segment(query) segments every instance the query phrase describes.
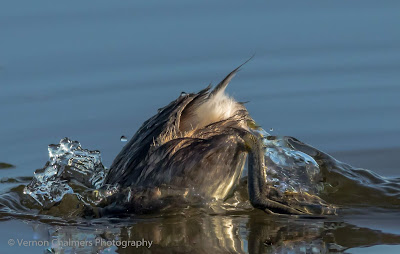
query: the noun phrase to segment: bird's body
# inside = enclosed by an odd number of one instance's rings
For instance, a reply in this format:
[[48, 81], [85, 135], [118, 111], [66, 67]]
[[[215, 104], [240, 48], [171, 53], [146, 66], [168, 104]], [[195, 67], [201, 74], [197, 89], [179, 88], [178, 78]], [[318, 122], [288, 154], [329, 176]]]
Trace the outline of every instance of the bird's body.
[[[67, 138], [61, 140], [59, 145], [49, 145], [50, 160], [43, 169], [39, 169], [30, 183], [23, 191], [40, 204], [43, 208], [58, 211], [58, 204], [70, 204], [62, 198], [75, 191], [78, 195], [76, 201], [86, 199], [81, 210], [75, 209], [75, 213], [85, 216], [112, 216], [164, 211], [169, 208], [177, 209], [202, 206], [215, 207], [229, 205], [226, 201], [235, 190], [234, 205], [249, 208], [247, 200], [255, 208], [271, 213], [303, 215], [319, 215], [336, 214], [337, 207], [324, 200], [334, 203], [341, 199], [347, 201], [352, 197], [358, 197], [350, 203], [365, 203], [360, 197], [365, 193], [377, 203], [398, 205], [398, 198], [393, 193], [393, 186], [398, 186], [398, 179], [391, 181], [365, 170], [353, 169], [322, 152], [291, 137], [278, 137], [266, 135], [256, 124], [243, 104], [236, 101], [225, 93], [225, 89], [240, 67], [233, 71], [213, 89], [208, 87], [197, 93], [183, 93], [177, 98], [144, 123], [116, 157], [108, 171], [101, 163], [99, 152], [82, 149], [78, 141], [72, 141]], [[241, 180], [242, 172], [247, 159], [247, 175]], [[82, 186], [87, 188], [82, 193]]]
[[[157, 114], [144, 123], [135, 135], [114, 160], [106, 184], [118, 184], [123, 187], [137, 186], [150, 187], [166, 185], [174, 187], [194, 188], [197, 193], [206, 199], [225, 199], [236, 185], [242, 171], [247, 156], [245, 143], [241, 137], [243, 133], [249, 131], [248, 123], [253, 121], [244, 106], [225, 94], [224, 90], [231, 77], [229, 78], [223, 86], [216, 90], [211, 91], [209, 87], [195, 94], [183, 94], [167, 106], [159, 110]], [[234, 76], [234, 72], [229, 75]]]
[[193, 199], [210, 200], [225, 200], [237, 186], [248, 155], [248, 195], [252, 205], [267, 212], [298, 214], [324, 213], [323, 204], [319, 199], [306, 203], [310, 198], [304, 199], [301, 204], [296, 201], [296, 195], [290, 197], [280, 192], [266, 183], [263, 137], [256, 131], [257, 127], [255, 123], [244, 106], [225, 94], [225, 89], [240, 67], [232, 72], [212, 90], [208, 87], [198, 93], [188, 94], [184, 93], [144, 123], [113, 161], [105, 183], [109, 185], [117, 185], [125, 190], [107, 200], [108, 213], [113, 213], [117, 210], [125, 212], [140, 212], [159, 208], [164, 206], [168, 203], [194, 202]]

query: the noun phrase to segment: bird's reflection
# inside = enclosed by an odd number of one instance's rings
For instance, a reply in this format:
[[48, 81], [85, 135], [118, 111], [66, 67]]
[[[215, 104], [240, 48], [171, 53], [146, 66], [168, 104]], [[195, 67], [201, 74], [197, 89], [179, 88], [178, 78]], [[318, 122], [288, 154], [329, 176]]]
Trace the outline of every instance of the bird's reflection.
[[[141, 247], [137, 248], [133, 246], [124, 247], [120, 246], [85, 246], [73, 250], [78, 253], [92, 252], [141, 253], [271, 253], [319, 253], [342, 252], [350, 248], [370, 246], [381, 244], [400, 244], [400, 235], [386, 233], [376, 230], [360, 227], [347, 223], [342, 220], [312, 219], [305, 219], [290, 217], [260, 216], [260, 212], [254, 211], [246, 214], [226, 215], [219, 215], [197, 214], [192, 216], [178, 215], [155, 218], [136, 219], [129, 222], [115, 222], [108, 224], [103, 221], [97, 221], [95, 227], [63, 227], [52, 226], [48, 228], [49, 232], [48, 237], [59, 241], [96, 239], [101, 238], [107, 241], [117, 240], [124, 241], [136, 241], [144, 239], [152, 242], [151, 248]], [[47, 250], [53, 253], [64, 253], [72, 250], [67, 246], [54, 246]], [[41, 235], [46, 235], [41, 227]], [[40, 230], [36, 226], [33, 230]]]

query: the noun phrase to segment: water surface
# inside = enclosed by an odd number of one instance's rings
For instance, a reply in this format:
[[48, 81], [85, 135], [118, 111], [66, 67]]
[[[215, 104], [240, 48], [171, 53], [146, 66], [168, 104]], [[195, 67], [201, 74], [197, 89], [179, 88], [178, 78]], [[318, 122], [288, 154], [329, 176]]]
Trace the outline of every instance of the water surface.
[[[267, 130], [273, 128], [272, 134], [293, 136], [353, 166], [370, 169], [384, 176], [399, 177], [400, 103], [400, 35], [398, 28], [400, 21], [398, 1], [352, 3], [343, 1], [329, 3], [292, 1], [284, 3], [211, 2], [170, 1], [163, 3], [154, 1], [114, 3], [99, 0], [95, 4], [76, 1], [62, 3], [39, 1], [7, 2], [0, 3], [0, 162], [12, 165], [0, 168], [0, 193], [29, 182], [34, 170], [42, 167], [47, 160], [47, 146], [67, 136], [80, 141], [87, 148], [102, 151], [104, 165], [108, 166], [124, 144], [119, 140], [123, 134], [129, 139], [144, 121], [182, 92], [198, 91], [209, 83], [216, 83], [234, 68], [255, 53], [255, 58], [238, 74], [227, 91], [239, 101], [249, 101], [247, 108], [254, 119]], [[94, 222], [87, 226], [70, 224], [61, 227], [50, 221], [43, 221], [5, 218], [0, 224], [0, 247], [6, 253], [26, 253], [24, 247], [10, 247], [7, 243], [9, 238], [42, 239], [74, 236], [81, 237], [107, 235], [111, 238], [136, 239], [147, 238], [157, 243], [150, 250], [161, 252], [161, 248], [170, 246], [170, 251], [221, 252], [275, 252], [293, 247], [305, 252], [305, 248], [336, 248], [332, 243], [345, 247], [347, 252], [397, 252], [399, 239], [398, 214], [384, 210], [367, 213], [364, 208], [362, 214], [330, 220], [304, 220], [272, 218], [260, 212], [217, 216], [198, 214], [190, 217], [144, 218], [136, 221]], [[124, 253], [128, 251], [111, 247], [110, 252]], [[28, 251], [43, 253], [43, 248], [37, 247]], [[303, 232], [297, 236], [290, 232]]]

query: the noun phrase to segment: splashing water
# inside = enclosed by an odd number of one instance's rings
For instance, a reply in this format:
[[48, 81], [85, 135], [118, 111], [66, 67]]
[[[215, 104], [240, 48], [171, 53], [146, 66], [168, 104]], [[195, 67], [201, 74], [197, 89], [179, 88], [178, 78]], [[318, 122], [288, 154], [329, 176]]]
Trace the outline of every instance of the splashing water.
[[79, 142], [64, 138], [56, 145], [49, 145], [48, 149], [49, 153], [49, 159], [44, 168], [35, 171], [33, 180], [24, 188], [24, 194], [28, 194], [42, 206], [47, 208], [62, 200], [65, 194], [73, 194], [75, 190], [70, 186], [73, 184], [82, 185], [87, 188], [92, 188], [97, 189], [102, 186], [108, 171], [103, 165], [101, 161], [101, 155], [99, 151], [92, 151], [82, 148]]
[[383, 177], [369, 170], [365, 169], [354, 168], [337, 160], [330, 156], [292, 137], [284, 136], [270, 136], [264, 131], [260, 132], [264, 136], [266, 173], [267, 177], [267, 183], [276, 188], [283, 193], [294, 193], [306, 196], [313, 195], [326, 202], [344, 207], [356, 207], [365, 206], [371, 207], [400, 208], [400, 179]]
[[319, 193], [323, 187], [320, 180], [320, 169], [318, 163], [309, 155], [292, 147], [284, 137], [279, 137], [271, 135], [263, 129], [255, 131], [263, 138], [263, 142], [265, 146], [265, 167], [267, 178], [267, 182], [268, 184], [277, 188], [282, 192], [300, 192]]
[[[310, 201], [309, 197], [317, 197], [310, 202], [314, 204], [326, 204], [343, 205], [358, 206], [356, 205], [400, 206], [400, 180], [384, 178], [368, 170], [354, 168], [338, 161], [326, 154], [291, 137], [284, 137], [272, 136], [261, 128], [258, 133], [263, 137], [265, 148], [265, 161], [267, 180], [267, 184], [284, 194], [295, 195], [296, 202]], [[79, 142], [64, 138], [56, 145], [49, 145], [49, 160], [43, 168], [36, 171], [33, 180], [25, 187], [23, 192], [33, 198], [41, 207], [48, 209], [61, 202], [66, 196], [75, 195], [78, 201], [86, 204], [88, 202], [95, 206], [106, 198], [118, 193], [124, 193], [116, 186], [103, 185], [109, 170], [102, 165], [100, 152], [83, 149]], [[239, 190], [222, 205], [226, 211], [230, 211], [242, 208], [247, 209], [245, 204], [248, 200], [240, 198]], [[128, 199], [133, 195], [142, 195], [133, 191], [128, 191]], [[217, 202], [211, 206], [221, 206], [221, 202]], [[248, 189], [239, 187], [239, 189]]]
[[282, 139], [270, 136], [263, 140], [266, 147], [265, 155], [267, 171], [267, 182], [283, 192], [289, 191], [294, 192], [300, 192], [305, 191], [313, 193], [318, 193], [323, 187], [320, 183], [320, 170], [316, 161], [310, 156], [300, 151], [296, 150], [291, 147]]

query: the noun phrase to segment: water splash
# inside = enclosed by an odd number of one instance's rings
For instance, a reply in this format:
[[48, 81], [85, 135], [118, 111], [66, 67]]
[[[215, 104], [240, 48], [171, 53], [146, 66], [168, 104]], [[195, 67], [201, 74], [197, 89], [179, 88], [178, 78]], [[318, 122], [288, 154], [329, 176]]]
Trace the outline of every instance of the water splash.
[[24, 194], [28, 194], [42, 206], [47, 208], [62, 200], [65, 195], [74, 193], [74, 186], [82, 186], [89, 188], [97, 189], [102, 186], [108, 171], [103, 165], [101, 161], [101, 155], [99, 151], [92, 151], [82, 148], [79, 142], [64, 138], [56, 145], [49, 145], [48, 149], [49, 153], [49, 159], [44, 168], [35, 171], [33, 180], [24, 188]]
[[289, 146], [289, 144], [282, 138], [278, 138], [274, 136], [269, 136], [264, 139], [264, 143], [266, 147], [265, 155], [267, 176], [267, 182], [283, 192], [304, 192], [319, 193], [323, 188], [320, 177], [320, 171], [318, 163], [310, 156]]
[[[330, 205], [348, 206], [369, 205], [385, 207], [394, 206], [400, 206], [400, 179], [390, 179], [382, 177], [368, 170], [354, 168], [338, 161], [324, 153], [291, 137], [272, 136], [262, 129], [258, 129], [258, 133], [263, 139], [265, 147], [265, 161], [267, 180], [267, 185], [281, 193], [276, 201], [290, 202], [294, 205], [308, 204], [310, 210], [314, 206], [331, 207]], [[66, 203], [72, 201], [97, 206], [110, 197], [118, 196], [128, 200], [154, 194], [142, 189], [122, 190], [117, 186], [103, 185], [109, 171], [101, 163], [101, 155], [99, 151], [92, 151], [82, 148], [79, 142], [64, 138], [56, 145], [49, 145], [49, 160], [43, 168], [36, 171], [33, 180], [25, 187], [23, 192], [33, 198], [41, 207], [48, 209], [59, 203], [68, 207]], [[242, 190], [243, 195], [235, 191], [234, 197], [222, 204], [215, 204], [228, 211], [248, 209], [248, 201], [246, 183], [242, 183], [238, 188]], [[165, 190], [155, 189], [156, 194], [165, 193], [169, 195], [171, 186]], [[75, 195], [75, 198], [64, 201], [66, 196]], [[317, 210], [317, 214], [326, 212]]]
[[366, 207], [370, 209], [381, 207], [399, 209], [400, 207], [400, 178], [390, 178], [381, 176], [367, 169], [355, 168], [339, 161], [327, 154], [292, 137], [285, 136], [281, 137], [275, 136], [266, 136], [264, 143], [266, 147], [265, 157], [267, 180], [268, 184], [273, 186], [283, 193], [294, 193], [299, 197], [305, 197], [306, 199], [311, 195], [318, 198], [317, 202], [321, 201], [347, 208]]

